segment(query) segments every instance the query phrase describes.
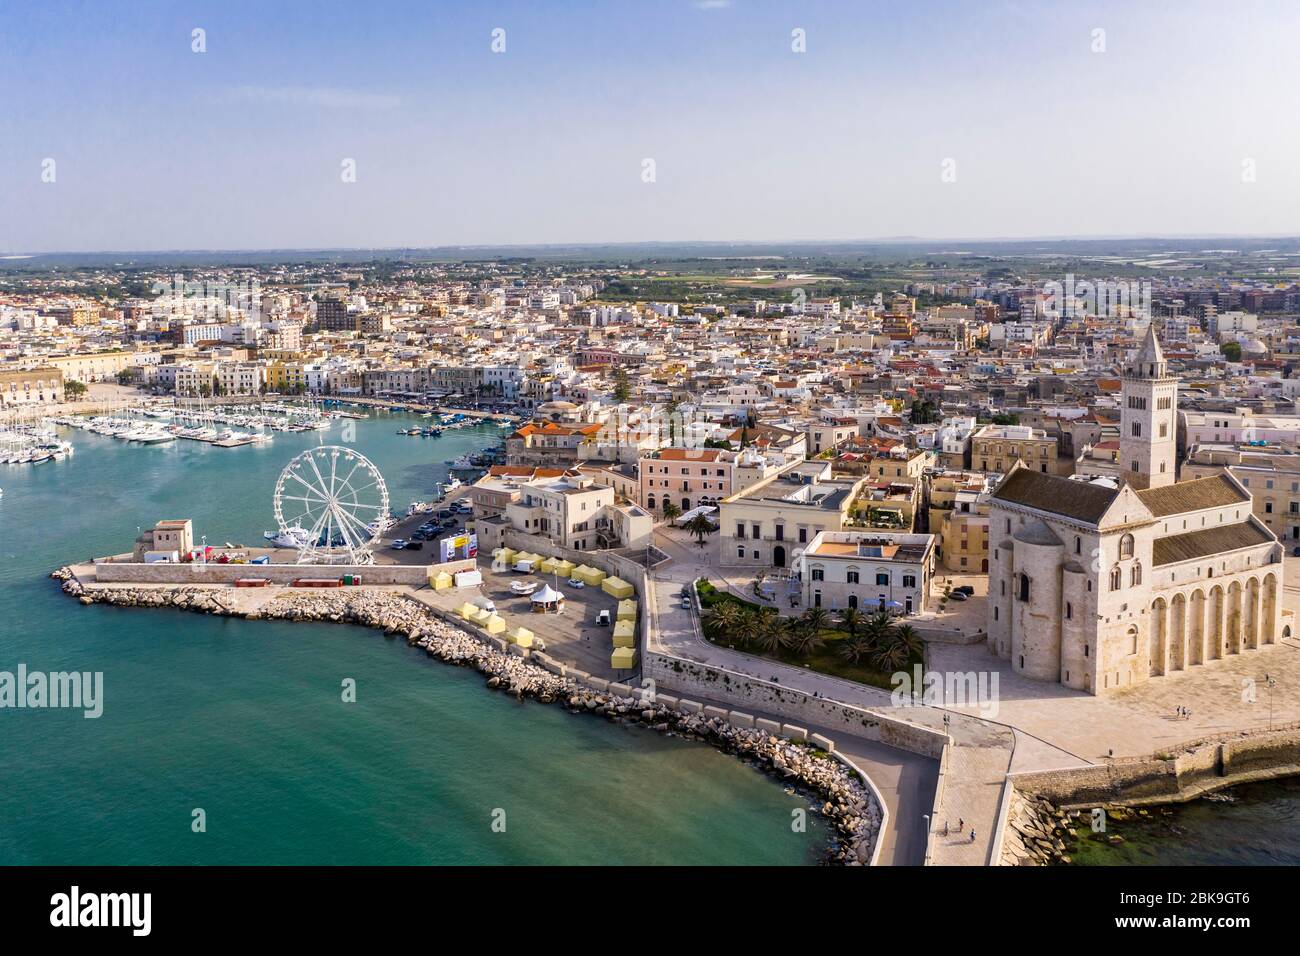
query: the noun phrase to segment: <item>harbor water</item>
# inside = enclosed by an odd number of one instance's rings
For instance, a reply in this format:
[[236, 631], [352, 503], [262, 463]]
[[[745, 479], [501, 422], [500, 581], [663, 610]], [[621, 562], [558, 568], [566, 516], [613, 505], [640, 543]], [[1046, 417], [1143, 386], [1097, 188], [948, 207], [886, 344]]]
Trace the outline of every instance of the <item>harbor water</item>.
[[[378, 632], [359, 627], [236, 620], [176, 612], [83, 606], [61, 593], [47, 572], [65, 563], [128, 549], [137, 532], [164, 518], [190, 518], [209, 544], [259, 544], [272, 525], [272, 492], [277, 475], [293, 455], [317, 443], [340, 443], [346, 425], [355, 431], [353, 445], [377, 464], [389, 487], [394, 511], [431, 497], [448, 472], [442, 462], [499, 442], [502, 430], [482, 425], [427, 438], [398, 435], [395, 429], [429, 424], [418, 417], [383, 412], [318, 433], [276, 433], [272, 442], [230, 449], [184, 440], [146, 446], [64, 428], [76, 451], [69, 459], [0, 469], [0, 670], [103, 672], [103, 716], [87, 720], [79, 710], [0, 709], [0, 864], [806, 864], [819, 859], [828, 831], [812, 813], [805, 833], [792, 826], [792, 812], [807, 802], [757, 771], [709, 747], [488, 692], [476, 672], [444, 665]], [[355, 680], [356, 702], [343, 702], [341, 686]]]

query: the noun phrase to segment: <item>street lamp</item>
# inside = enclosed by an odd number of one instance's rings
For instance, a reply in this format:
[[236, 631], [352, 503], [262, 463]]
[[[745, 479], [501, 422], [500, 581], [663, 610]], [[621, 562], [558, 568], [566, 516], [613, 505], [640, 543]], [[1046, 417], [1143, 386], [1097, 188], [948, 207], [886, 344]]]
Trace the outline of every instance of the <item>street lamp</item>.
[[1269, 729], [1271, 732], [1273, 719], [1273, 688], [1276, 686], [1277, 680], [1266, 673], [1265, 678], [1266, 686], [1269, 693]]

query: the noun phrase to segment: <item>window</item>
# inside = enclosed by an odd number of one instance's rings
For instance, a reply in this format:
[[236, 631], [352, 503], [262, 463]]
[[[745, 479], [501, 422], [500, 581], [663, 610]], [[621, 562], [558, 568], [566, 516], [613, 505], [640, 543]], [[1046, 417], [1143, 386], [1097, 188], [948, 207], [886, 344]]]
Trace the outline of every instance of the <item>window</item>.
[[1117, 564], [1112, 570], [1110, 576], [1110, 590], [1114, 591], [1120, 589], [1121, 585], [1121, 570]]
[[775, 524], [775, 539], [778, 541], [784, 541], [784, 526], [781, 524]]
[[916, 579], [914, 575], [910, 575], [904, 574], [902, 581], [902, 586], [905, 588], [916, 588]]
[[1068, 621], [1072, 619], [1072, 604], [1069, 602], [1067, 602], [1065, 608], [1065, 617]]
[[1076, 536], [1074, 540], [1075, 550], [1075, 554], [1077, 555], [1081, 554], [1081, 544], [1082, 544], [1080, 536]]
[[859, 584], [859, 572], [855, 570], [847, 571], [846, 579], [848, 584]]
[[742, 523], [737, 523], [736, 528], [736, 537], [739, 539], [745, 539], [745, 525]]
[[1134, 437], [1141, 437], [1141, 422], [1133, 422], [1131, 426], [1131, 432]]
[[1124, 534], [1120, 540], [1119, 553], [1120, 560], [1131, 559], [1134, 553], [1134, 537], [1130, 534]]
[[889, 586], [889, 574], [886, 572], [878, 572], [875, 577], [876, 586]]
[[1137, 586], [1141, 584], [1142, 580], [1142, 569], [1140, 563], [1135, 563], [1131, 569], [1130, 577], [1131, 579], [1131, 586]]
[[1030, 579], [1027, 574], [1022, 573], [1018, 576], [1017, 583], [1017, 591], [1018, 589], [1017, 599], [1023, 602], [1030, 601]]
[[811, 580], [816, 581], [824, 581], [824, 569], [820, 567], [814, 567], [811, 571]]
[[745, 547], [740, 545], [737, 549], [737, 557], [743, 559], [745, 556]]
[[807, 529], [802, 527], [798, 531], [798, 539], [799, 543], [807, 543]]

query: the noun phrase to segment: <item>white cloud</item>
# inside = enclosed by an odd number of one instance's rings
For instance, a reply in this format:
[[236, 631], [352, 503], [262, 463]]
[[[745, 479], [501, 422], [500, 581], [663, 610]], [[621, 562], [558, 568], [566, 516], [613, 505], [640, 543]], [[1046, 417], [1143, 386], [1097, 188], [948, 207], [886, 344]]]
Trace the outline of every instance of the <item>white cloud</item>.
[[705, 10], [712, 10], [728, 8], [733, 5], [733, 0], [696, 0], [695, 5], [698, 9]]

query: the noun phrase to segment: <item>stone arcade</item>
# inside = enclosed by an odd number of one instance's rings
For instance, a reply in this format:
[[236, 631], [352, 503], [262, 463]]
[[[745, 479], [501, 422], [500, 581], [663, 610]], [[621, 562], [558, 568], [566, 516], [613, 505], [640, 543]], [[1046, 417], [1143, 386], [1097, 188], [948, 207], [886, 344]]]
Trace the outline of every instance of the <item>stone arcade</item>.
[[990, 510], [989, 648], [1021, 675], [1098, 694], [1274, 644], [1283, 636], [1280, 605], [1284, 550], [1271, 531], [1252, 514], [1251, 492], [1228, 473], [1182, 482], [1173, 482], [1176, 389], [1153, 331], [1149, 333], [1122, 381], [1122, 480], [1061, 478], [1014, 466], [993, 492]]

